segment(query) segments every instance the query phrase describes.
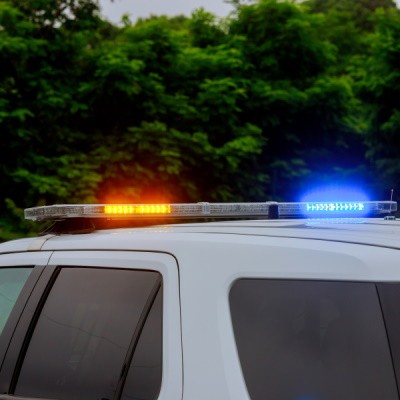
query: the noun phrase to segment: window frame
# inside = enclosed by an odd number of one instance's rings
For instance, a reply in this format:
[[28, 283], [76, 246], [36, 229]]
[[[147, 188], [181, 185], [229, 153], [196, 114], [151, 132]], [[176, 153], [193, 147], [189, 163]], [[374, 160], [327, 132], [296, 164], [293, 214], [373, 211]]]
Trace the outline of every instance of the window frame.
[[0, 268], [32, 268], [32, 271], [27, 280], [12, 310], [2, 333], [0, 343], [0, 393], [4, 393], [10, 385], [13, 372], [9, 360], [15, 358], [15, 347], [14, 343], [18, 343], [21, 339], [19, 327], [24, 326], [26, 329], [26, 320], [24, 320], [23, 315], [35, 289], [51, 256], [52, 252], [32, 252], [22, 253], [0, 254]]
[[[8, 386], [5, 391], [2, 387], [0, 393], [7, 393], [7, 395], [0, 395], [0, 399], [31, 399], [31, 397], [22, 397], [13, 394], [17, 380], [35, 325], [43, 306], [60, 270], [64, 267], [72, 268], [78, 267], [139, 270], [157, 271], [161, 276], [163, 291], [163, 311], [162, 324], [163, 328], [162, 363], [162, 379], [158, 400], [182, 397], [182, 381], [183, 377], [182, 368], [182, 357], [179, 284], [177, 261], [172, 255], [164, 253], [117, 251], [56, 251], [52, 255], [36, 287], [22, 316], [24, 324], [19, 324], [16, 331], [22, 331], [18, 338], [22, 336], [22, 340], [13, 339], [11, 344], [15, 350], [12, 354], [6, 356], [7, 368], [13, 372], [8, 377]], [[115, 399], [119, 398], [122, 390], [118, 390]], [[126, 358], [132, 357], [128, 352]], [[28, 309], [36, 311], [28, 313]]]

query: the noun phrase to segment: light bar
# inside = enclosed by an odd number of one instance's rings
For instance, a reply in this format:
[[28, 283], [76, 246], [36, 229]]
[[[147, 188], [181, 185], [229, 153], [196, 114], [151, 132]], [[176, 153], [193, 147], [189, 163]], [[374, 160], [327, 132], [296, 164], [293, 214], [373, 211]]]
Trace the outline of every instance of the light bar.
[[25, 210], [25, 219], [40, 221], [53, 220], [61, 220], [73, 218], [133, 219], [166, 218], [242, 218], [261, 217], [275, 219], [280, 218], [296, 218], [313, 217], [317, 218], [336, 217], [385, 216], [397, 211], [397, 202], [391, 201], [378, 201], [374, 202], [315, 202], [283, 203], [272, 202], [256, 203], [199, 203], [177, 204], [109, 204], [87, 205], [56, 205], [30, 208]]

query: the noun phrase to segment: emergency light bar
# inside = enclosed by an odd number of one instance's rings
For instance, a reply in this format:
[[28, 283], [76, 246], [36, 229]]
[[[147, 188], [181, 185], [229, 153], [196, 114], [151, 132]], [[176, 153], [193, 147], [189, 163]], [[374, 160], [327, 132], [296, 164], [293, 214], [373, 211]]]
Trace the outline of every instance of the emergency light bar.
[[59, 205], [45, 206], [25, 209], [25, 219], [40, 221], [52, 220], [56, 221], [75, 218], [131, 219], [168, 218], [242, 218], [261, 217], [273, 219], [284, 218], [324, 218], [347, 217], [351, 218], [365, 216], [385, 216], [397, 211], [397, 202], [391, 201], [368, 201], [364, 202], [310, 202], [288, 203], [267, 202], [261, 203], [199, 203], [177, 204], [127, 204], [69, 205]]

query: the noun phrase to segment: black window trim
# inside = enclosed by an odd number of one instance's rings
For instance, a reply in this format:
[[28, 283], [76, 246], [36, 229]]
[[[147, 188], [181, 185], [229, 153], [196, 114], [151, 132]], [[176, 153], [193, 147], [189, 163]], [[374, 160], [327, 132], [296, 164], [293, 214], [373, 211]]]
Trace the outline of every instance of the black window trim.
[[17, 330], [25, 310], [29, 302], [33, 292], [45, 269], [46, 265], [29, 265], [27, 262], [27, 265], [17, 265], [3, 266], [0, 268], [31, 268], [32, 270], [10, 314], [2, 333], [2, 339], [0, 343], [0, 393], [4, 392], [5, 389], [9, 384], [11, 380], [6, 378], [11, 376], [7, 371], [8, 370], [6, 360], [10, 350], [12, 341], [17, 334]]
[[46, 284], [43, 291], [41, 293], [37, 293], [36, 297], [34, 299], [34, 304], [28, 306], [34, 311], [31, 316], [29, 323], [26, 328], [24, 337], [19, 351], [16, 360], [10, 384], [8, 393], [14, 393], [17, 382], [19, 376], [19, 372], [21, 368], [32, 336], [37, 322], [47, 298], [52, 288], [54, 283], [58, 276], [61, 269], [57, 266], [53, 265], [47, 266], [46, 271], [51, 271], [51, 275], [46, 280]]

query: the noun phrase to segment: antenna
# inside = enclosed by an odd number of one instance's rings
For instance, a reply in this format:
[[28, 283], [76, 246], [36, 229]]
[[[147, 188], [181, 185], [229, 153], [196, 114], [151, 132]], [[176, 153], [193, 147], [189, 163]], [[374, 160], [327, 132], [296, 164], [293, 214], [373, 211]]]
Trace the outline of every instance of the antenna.
[[[391, 192], [391, 194], [390, 201], [391, 202], [392, 202], [394, 189], [392, 187]], [[389, 215], [390, 213], [391, 215], [391, 203], [390, 203]]]
[[383, 218], [386, 220], [396, 220], [396, 219], [395, 215], [391, 215], [392, 211], [392, 201], [393, 197], [394, 189], [391, 189], [391, 193], [390, 200], [389, 214]]

